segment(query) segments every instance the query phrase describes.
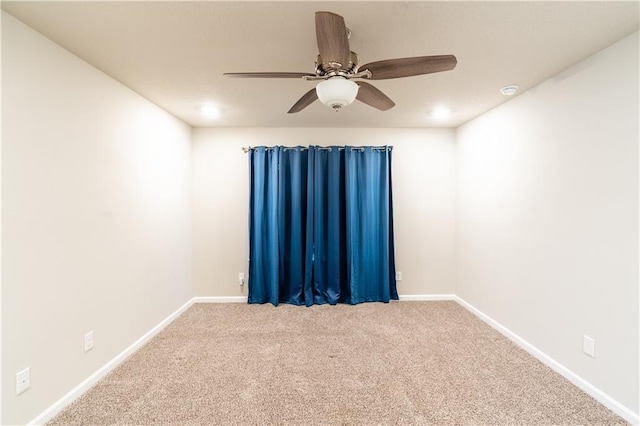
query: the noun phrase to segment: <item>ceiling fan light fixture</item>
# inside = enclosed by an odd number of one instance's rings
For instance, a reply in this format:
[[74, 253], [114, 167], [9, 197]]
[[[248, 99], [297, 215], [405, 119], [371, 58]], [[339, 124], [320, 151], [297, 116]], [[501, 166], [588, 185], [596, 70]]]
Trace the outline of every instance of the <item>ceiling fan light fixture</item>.
[[308, 81], [326, 80], [309, 90], [289, 109], [288, 114], [300, 112], [317, 100], [337, 111], [352, 103], [355, 99], [380, 111], [386, 111], [394, 107], [395, 103], [386, 95], [374, 86], [363, 81], [356, 84], [351, 80], [356, 78], [375, 80], [395, 79], [448, 71], [456, 68], [457, 60], [454, 55], [442, 55], [399, 58], [372, 62], [360, 65], [358, 55], [350, 49], [349, 40], [350, 34], [343, 17], [335, 13], [326, 11], [316, 11], [315, 16], [316, 38], [318, 50], [314, 73], [294, 72], [269, 72], [225, 73], [224, 76], [244, 78], [290, 78]]
[[356, 98], [359, 86], [354, 82], [342, 77], [332, 77], [319, 83], [316, 87], [316, 93], [321, 103], [330, 107], [337, 111], [342, 108], [351, 104]]

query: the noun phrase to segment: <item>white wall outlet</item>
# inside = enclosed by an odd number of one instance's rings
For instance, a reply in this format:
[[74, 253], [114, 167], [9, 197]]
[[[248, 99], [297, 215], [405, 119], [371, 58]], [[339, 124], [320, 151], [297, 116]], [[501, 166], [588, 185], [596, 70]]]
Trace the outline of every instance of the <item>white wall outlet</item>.
[[245, 280], [245, 273], [241, 272], [238, 275], [239, 284], [242, 286], [244, 284]]
[[94, 347], [94, 333], [95, 332], [91, 331], [84, 335], [84, 352], [88, 352], [90, 350]]
[[396, 271], [396, 278], [395, 276], [396, 281], [401, 281], [402, 279], [402, 272], [400, 271]]
[[29, 389], [30, 385], [30, 369], [31, 368], [27, 367], [16, 374], [16, 394], [18, 395]]
[[583, 352], [588, 355], [594, 358], [595, 358], [595, 340], [587, 335], [583, 335]]

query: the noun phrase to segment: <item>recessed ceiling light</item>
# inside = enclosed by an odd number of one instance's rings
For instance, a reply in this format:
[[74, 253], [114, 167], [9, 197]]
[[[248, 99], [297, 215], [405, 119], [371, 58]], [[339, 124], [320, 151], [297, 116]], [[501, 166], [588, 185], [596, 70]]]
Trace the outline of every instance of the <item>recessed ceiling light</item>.
[[509, 86], [506, 86], [500, 89], [500, 91], [503, 95], [507, 96], [511, 96], [515, 94], [517, 91], [519, 86], [513, 85]]
[[220, 110], [216, 105], [210, 104], [203, 104], [198, 108], [201, 114], [204, 118], [211, 119], [215, 119], [219, 118], [220, 114]]
[[431, 115], [433, 119], [441, 120], [445, 119], [449, 117], [451, 113], [451, 110], [446, 107], [442, 106], [438, 107], [437, 107], [433, 110]]

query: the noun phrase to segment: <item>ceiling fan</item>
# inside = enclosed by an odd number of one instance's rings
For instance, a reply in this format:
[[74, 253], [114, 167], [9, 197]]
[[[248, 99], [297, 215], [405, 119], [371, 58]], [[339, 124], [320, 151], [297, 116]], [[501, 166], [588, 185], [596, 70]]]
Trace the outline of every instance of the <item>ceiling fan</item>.
[[287, 72], [267, 72], [225, 73], [224, 76], [243, 78], [300, 78], [311, 81], [321, 81], [316, 87], [303, 95], [291, 108], [287, 113], [296, 113], [307, 107], [317, 99], [337, 111], [351, 103], [356, 99], [384, 112], [395, 106], [394, 102], [382, 92], [369, 83], [363, 81], [353, 82], [352, 79], [380, 80], [407, 77], [451, 70], [455, 68], [457, 61], [455, 56], [449, 55], [413, 57], [385, 60], [368, 63], [360, 66], [357, 54], [351, 51], [348, 40], [351, 34], [342, 16], [331, 12], [320, 11], [315, 13], [316, 36], [319, 52], [315, 65], [315, 73]]

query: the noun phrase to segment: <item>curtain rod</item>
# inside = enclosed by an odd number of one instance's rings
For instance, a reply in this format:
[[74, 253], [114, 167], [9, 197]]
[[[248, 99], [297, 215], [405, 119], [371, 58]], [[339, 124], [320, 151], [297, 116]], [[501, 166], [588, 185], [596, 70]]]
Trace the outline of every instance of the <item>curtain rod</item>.
[[[394, 148], [391, 146], [384, 147], [371, 147], [372, 150], [381, 151], [387, 150], [391, 150]], [[308, 147], [284, 147], [284, 151], [291, 150], [299, 149], [304, 150], [308, 149]], [[257, 147], [242, 147], [243, 153], [247, 153]], [[350, 147], [354, 150], [358, 150], [362, 152], [368, 147]], [[318, 147], [318, 150], [326, 150], [331, 151], [333, 147]], [[272, 150], [276, 147], [266, 147], [265, 150]], [[346, 149], [343, 147], [335, 147], [340, 151]]]

